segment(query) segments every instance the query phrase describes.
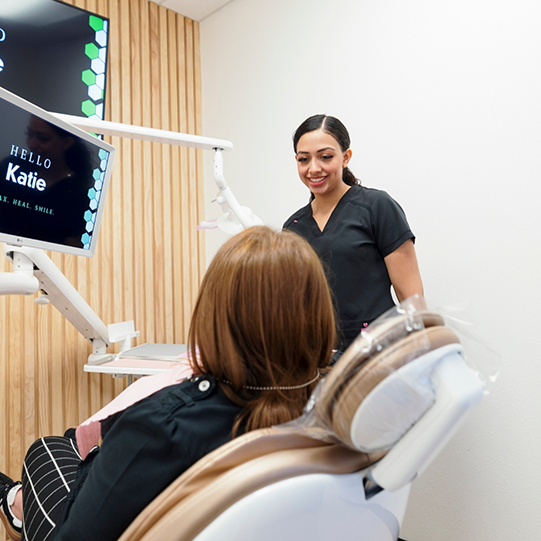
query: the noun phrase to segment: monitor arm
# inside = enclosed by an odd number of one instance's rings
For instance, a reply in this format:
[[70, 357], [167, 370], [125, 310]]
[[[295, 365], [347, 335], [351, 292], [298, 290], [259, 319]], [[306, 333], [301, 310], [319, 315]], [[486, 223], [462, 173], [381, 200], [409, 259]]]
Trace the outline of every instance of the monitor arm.
[[133, 337], [138, 336], [139, 332], [134, 330], [134, 322], [132, 321], [106, 326], [51, 259], [41, 249], [9, 245], [4, 244], [4, 253], [6, 257], [13, 265], [13, 273], [0, 273], [0, 294], [20, 294], [31, 295], [40, 290], [42, 295], [35, 300], [39, 304], [46, 304], [50, 302], [93, 346], [93, 352], [88, 362], [103, 361], [108, 346], [113, 343], [120, 342], [120, 350], [129, 349]]
[[[127, 321], [106, 326], [50, 258], [40, 249], [9, 245], [4, 245], [5, 256], [13, 265], [13, 273], [0, 273], [0, 294], [18, 294], [31, 295], [41, 290], [42, 295], [34, 300], [37, 304], [51, 303], [93, 346], [93, 352], [89, 357], [89, 364], [99, 364], [114, 356], [106, 353], [106, 348], [113, 343], [120, 343], [120, 352], [130, 348], [132, 338], [139, 335], [139, 331], [134, 331], [134, 321]], [[221, 152], [233, 148], [232, 142], [187, 134], [60, 114], [54, 115], [86, 131], [109, 135], [215, 151], [214, 166], [214, 177], [224, 201], [240, 223], [240, 229], [262, 223], [260, 219], [256, 217], [245, 207], [241, 207], [225, 181], [223, 174], [223, 160]]]

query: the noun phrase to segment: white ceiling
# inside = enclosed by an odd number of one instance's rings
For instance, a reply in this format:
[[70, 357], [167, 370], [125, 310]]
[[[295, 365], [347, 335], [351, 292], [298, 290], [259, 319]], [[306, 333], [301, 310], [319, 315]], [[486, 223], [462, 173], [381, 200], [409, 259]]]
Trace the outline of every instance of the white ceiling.
[[217, 11], [234, 0], [149, 0], [197, 21], [201, 21]]

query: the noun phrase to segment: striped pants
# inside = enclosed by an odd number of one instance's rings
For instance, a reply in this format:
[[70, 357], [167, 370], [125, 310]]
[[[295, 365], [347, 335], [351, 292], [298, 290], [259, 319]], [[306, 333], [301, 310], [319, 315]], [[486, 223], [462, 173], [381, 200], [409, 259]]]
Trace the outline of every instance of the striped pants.
[[29, 448], [23, 465], [22, 480], [23, 508], [23, 522], [22, 541], [44, 541], [50, 538], [57, 522], [61, 519], [65, 502], [76, 474], [77, 467], [81, 460], [75, 441], [69, 438], [52, 436], [39, 439]]

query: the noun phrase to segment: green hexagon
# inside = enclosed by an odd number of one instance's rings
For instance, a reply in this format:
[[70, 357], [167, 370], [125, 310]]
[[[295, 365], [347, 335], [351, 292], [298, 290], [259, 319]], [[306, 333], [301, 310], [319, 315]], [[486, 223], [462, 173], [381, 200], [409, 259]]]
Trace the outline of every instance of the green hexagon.
[[87, 116], [91, 116], [96, 113], [95, 112], [96, 110], [96, 106], [91, 100], [87, 100], [82, 103], [81, 108], [82, 112]]
[[104, 21], [100, 18], [92, 15], [89, 18], [89, 24], [91, 28], [97, 32], [103, 29], [103, 25]]
[[84, 233], [81, 238], [81, 242], [86, 245], [87, 244], [89, 243], [91, 238], [89, 234], [88, 236], [88, 233]]
[[92, 214], [91, 210], [87, 210], [86, 212], [85, 210], [84, 217], [85, 221], [88, 222], [92, 221]]
[[96, 191], [92, 188], [90, 188], [87, 194], [89, 199], [91, 200], [95, 198], [96, 196]]
[[99, 57], [99, 49], [94, 43], [90, 43], [85, 45], [85, 53], [90, 59], [94, 59]]
[[92, 70], [88, 69], [82, 72], [82, 81], [88, 86], [94, 85], [96, 82], [96, 75]]

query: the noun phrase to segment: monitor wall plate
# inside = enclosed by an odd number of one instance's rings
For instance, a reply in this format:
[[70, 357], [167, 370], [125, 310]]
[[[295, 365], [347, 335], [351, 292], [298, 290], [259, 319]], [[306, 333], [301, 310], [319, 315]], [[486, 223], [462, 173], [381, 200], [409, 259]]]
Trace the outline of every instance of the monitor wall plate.
[[[90, 257], [94, 254], [113, 165], [115, 150], [113, 146], [80, 129], [14, 94], [0, 87], [0, 117], [9, 117], [9, 122], [3, 121], [0, 130], [0, 241], [15, 246], [25, 246]], [[37, 178], [36, 167], [53, 169], [55, 164], [53, 156], [59, 155], [61, 161], [67, 155], [67, 151], [60, 155], [56, 149], [44, 152], [43, 156], [24, 146], [36, 132], [23, 124], [36, 121], [45, 122], [67, 133], [72, 139], [70, 150], [81, 149], [80, 154], [85, 156], [85, 160], [71, 160], [81, 166], [81, 172], [73, 171], [56, 183], [56, 195], [44, 199], [48, 204], [40, 205], [40, 191], [45, 194], [46, 190]], [[25, 171], [29, 163], [33, 163], [34, 171]], [[58, 208], [54, 208], [54, 201], [59, 201]], [[77, 209], [72, 205], [71, 200], [76, 201]]]

